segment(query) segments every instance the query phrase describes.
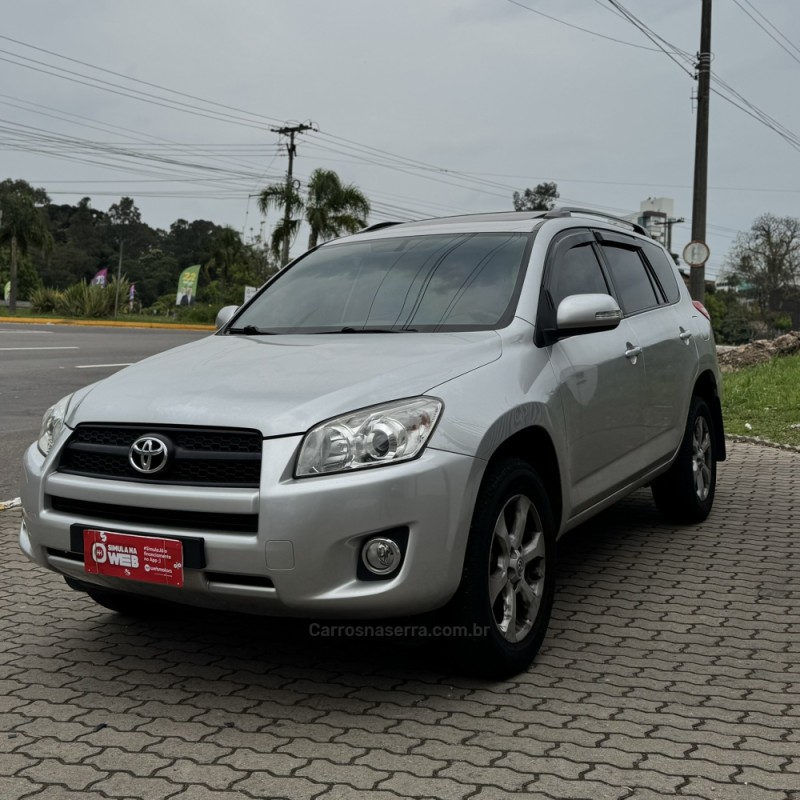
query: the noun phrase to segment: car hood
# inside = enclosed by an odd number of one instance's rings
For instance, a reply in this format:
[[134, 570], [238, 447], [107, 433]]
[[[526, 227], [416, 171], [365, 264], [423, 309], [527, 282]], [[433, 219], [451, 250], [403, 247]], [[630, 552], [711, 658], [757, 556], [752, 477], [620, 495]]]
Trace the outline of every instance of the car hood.
[[71, 427], [84, 422], [203, 425], [254, 428], [266, 437], [302, 433], [322, 420], [363, 407], [425, 393], [428, 389], [499, 358], [502, 351], [501, 338], [493, 331], [452, 333], [354, 334], [255, 336], [216, 335], [152, 356], [74, 395], [65, 421]]

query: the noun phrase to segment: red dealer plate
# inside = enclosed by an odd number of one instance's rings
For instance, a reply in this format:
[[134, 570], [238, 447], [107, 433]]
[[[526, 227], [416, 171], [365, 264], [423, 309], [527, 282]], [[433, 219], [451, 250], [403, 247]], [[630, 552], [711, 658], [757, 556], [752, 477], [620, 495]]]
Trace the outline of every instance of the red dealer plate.
[[84, 529], [84, 565], [87, 573], [157, 584], [177, 586], [183, 586], [183, 566], [182, 543], [176, 540], [125, 534], [95, 529]]

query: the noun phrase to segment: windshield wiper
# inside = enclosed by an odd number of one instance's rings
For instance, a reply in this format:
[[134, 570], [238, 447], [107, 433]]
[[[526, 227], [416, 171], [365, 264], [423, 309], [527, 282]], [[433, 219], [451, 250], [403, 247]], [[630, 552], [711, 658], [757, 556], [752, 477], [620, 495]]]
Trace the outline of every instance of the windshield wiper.
[[349, 326], [340, 329], [338, 332], [343, 333], [395, 333], [416, 332], [416, 329], [410, 328], [395, 329], [389, 328], [357, 328]]
[[273, 331], [264, 330], [252, 325], [247, 325], [241, 328], [232, 328], [227, 331], [230, 334], [257, 335], [275, 335]]

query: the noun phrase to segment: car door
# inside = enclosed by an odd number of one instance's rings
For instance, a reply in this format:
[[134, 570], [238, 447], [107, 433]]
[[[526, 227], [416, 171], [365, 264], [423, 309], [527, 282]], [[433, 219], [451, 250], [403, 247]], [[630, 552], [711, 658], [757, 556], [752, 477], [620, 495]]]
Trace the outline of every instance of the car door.
[[611, 293], [598, 256], [595, 238], [588, 229], [565, 232], [556, 238], [550, 248], [537, 317], [537, 327], [548, 341], [549, 357], [557, 378], [563, 413], [573, 514], [579, 513], [629, 482], [635, 470], [643, 438], [642, 419], [644, 376], [636, 335], [625, 319], [616, 329], [572, 335], [554, 341], [555, 313], [559, 302], [569, 295], [592, 293]]
[[678, 311], [679, 291], [669, 264], [653, 266], [658, 255], [666, 257], [657, 246], [632, 237], [605, 231], [595, 231], [599, 246], [615, 293], [628, 323], [641, 346], [644, 371], [643, 446], [641, 461], [642, 469], [653, 465], [674, 454], [683, 433], [691, 388], [696, 370], [697, 354], [689, 319], [681, 320]]

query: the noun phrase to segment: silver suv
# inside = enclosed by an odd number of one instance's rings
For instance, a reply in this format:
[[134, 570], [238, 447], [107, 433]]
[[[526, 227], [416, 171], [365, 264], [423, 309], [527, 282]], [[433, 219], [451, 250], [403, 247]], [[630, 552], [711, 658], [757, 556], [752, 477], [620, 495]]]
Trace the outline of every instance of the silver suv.
[[436, 611], [437, 632], [472, 670], [501, 677], [528, 667], [544, 638], [553, 600], [557, 538], [634, 490], [650, 484], [657, 507], [670, 522], [698, 523], [712, 510], [717, 462], [725, 458], [719, 375], [710, 323], [701, 304], [693, 304], [669, 255], [637, 225], [578, 208], [547, 212], [487, 214], [378, 226], [313, 249], [276, 275], [243, 307], [222, 309], [216, 334], [141, 362], [61, 400], [45, 414], [40, 438], [25, 454], [20, 547], [36, 563], [63, 574], [70, 585], [117, 612], [142, 614], [163, 601], [272, 615], [383, 620]]

